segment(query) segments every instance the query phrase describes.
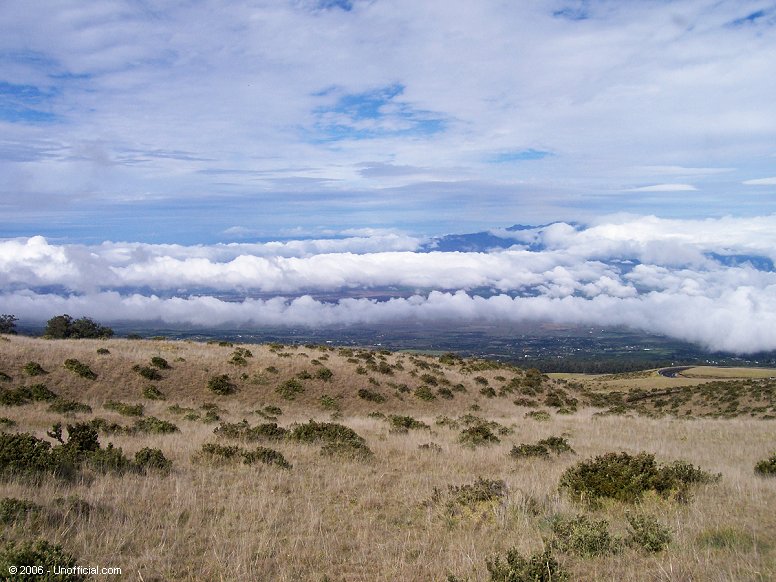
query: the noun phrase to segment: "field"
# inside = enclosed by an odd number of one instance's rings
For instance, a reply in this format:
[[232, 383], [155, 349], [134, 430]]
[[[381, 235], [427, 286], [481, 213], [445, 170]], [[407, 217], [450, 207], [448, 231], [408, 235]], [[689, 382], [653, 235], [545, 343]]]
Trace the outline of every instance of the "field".
[[[648, 372], [605, 376], [551, 375], [482, 360], [322, 346], [252, 345], [155, 340], [51, 340], [9, 336], [0, 342], [0, 421], [6, 434], [26, 432], [60, 447], [51, 426], [62, 422], [65, 443], [69, 425], [88, 422], [98, 430], [101, 451], [111, 442], [130, 460], [142, 449], [159, 449], [172, 464], [170, 470], [115, 469], [86, 462], [71, 477], [0, 470], [4, 544], [43, 539], [59, 546], [81, 566], [120, 567], [123, 574], [96, 579], [167, 580], [307, 580], [319, 582], [393, 580], [507, 580], [487, 566], [513, 548], [526, 558], [548, 548], [570, 580], [771, 580], [776, 576], [776, 479], [755, 474], [755, 464], [776, 452], [776, 382], [750, 373], [696, 368], [675, 379]], [[711, 478], [662, 494], [648, 490], [637, 503], [610, 499], [585, 504], [559, 485], [566, 471], [605, 453], [650, 453], [661, 467], [683, 459]], [[634, 541], [633, 515], [652, 517], [671, 540], [664, 549], [649, 551]], [[554, 436], [574, 449], [533, 456], [529, 446]], [[337, 438], [306, 439], [304, 429], [336, 430]], [[153, 432], [163, 420], [178, 428], [171, 433]]]

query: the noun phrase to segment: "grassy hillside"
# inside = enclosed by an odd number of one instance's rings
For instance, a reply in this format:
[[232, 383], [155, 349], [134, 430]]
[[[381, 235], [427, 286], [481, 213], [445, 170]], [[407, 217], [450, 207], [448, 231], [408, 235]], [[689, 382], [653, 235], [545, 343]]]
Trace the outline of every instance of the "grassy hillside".
[[[572, 580], [766, 580], [776, 576], [776, 480], [755, 473], [754, 465], [776, 451], [776, 385], [768, 378], [665, 378], [650, 374], [589, 377], [552, 377], [488, 361], [315, 346], [201, 344], [190, 342], [107, 340], [49, 341], [24, 337], [0, 339], [0, 426], [7, 436], [25, 432], [53, 444], [52, 460], [67, 458], [69, 474], [47, 467], [35, 474], [5, 465], [0, 482], [3, 553], [0, 567], [9, 567], [10, 543], [43, 539], [60, 546], [80, 564], [122, 568], [122, 580], [447, 580], [498, 580], [507, 551], [513, 548], [526, 558], [547, 548]], [[568, 471], [603, 454], [652, 454], [659, 468], [682, 460], [699, 469], [721, 479], [647, 491], [637, 504], [610, 499], [582, 502], [571, 487], [558, 488]], [[62, 422], [62, 442], [72, 441], [67, 427], [89, 422], [99, 435], [99, 451], [80, 452], [58, 442], [51, 426]], [[671, 543], [654, 553], [636, 541], [633, 515], [658, 519], [650, 532], [670, 531]], [[170, 471], [142, 468], [134, 453], [157, 448], [172, 464]], [[574, 452], [542, 451], [542, 439], [570, 444]], [[131, 464], [117, 462], [116, 447]], [[174, 433], [153, 432], [174, 425]]]

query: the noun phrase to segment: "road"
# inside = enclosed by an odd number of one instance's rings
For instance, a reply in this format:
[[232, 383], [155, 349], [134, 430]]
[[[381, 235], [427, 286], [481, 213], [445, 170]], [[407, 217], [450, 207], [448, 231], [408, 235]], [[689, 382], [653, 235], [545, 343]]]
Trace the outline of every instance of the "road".
[[659, 374], [665, 377], [671, 378], [675, 378], [678, 374], [685, 370], [692, 368], [692, 366], [680, 366], [676, 367], [671, 367], [665, 368], [658, 370]]

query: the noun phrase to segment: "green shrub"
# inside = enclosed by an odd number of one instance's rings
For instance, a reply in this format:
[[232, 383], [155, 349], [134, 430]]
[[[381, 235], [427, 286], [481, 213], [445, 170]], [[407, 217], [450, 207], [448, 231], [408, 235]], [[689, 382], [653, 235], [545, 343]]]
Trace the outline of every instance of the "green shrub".
[[156, 386], [150, 385], [144, 387], [142, 393], [144, 397], [153, 400], [166, 400], [165, 394], [159, 390]]
[[564, 437], [551, 436], [549, 437], [538, 441], [537, 444], [545, 446], [551, 451], [557, 454], [559, 454], [567, 452], [574, 453], [573, 449]]
[[134, 365], [131, 369], [144, 378], [150, 381], [155, 381], [162, 380], [163, 377], [159, 370], [155, 368], [146, 366]]
[[776, 476], [776, 452], [769, 457], [769, 458], [761, 460], [756, 463], [754, 470], [756, 474], [763, 476], [769, 476], [771, 477]]
[[685, 496], [690, 485], [717, 481], [721, 476], [710, 474], [682, 461], [677, 461], [670, 465], [659, 467], [654, 459], [654, 455], [643, 452], [635, 456], [623, 453], [608, 453], [568, 468], [561, 477], [560, 488], [565, 489], [575, 498], [591, 504], [604, 497], [631, 503], [639, 501], [644, 493], [651, 490], [664, 497], [673, 497], [680, 500]]
[[530, 411], [524, 415], [525, 418], [529, 418], [540, 422], [549, 421], [551, 418], [549, 412], [542, 410], [536, 411]]
[[452, 390], [451, 389], [446, 387], [442, 387], [437, 390], [437, 394], [441, 397], [449, 400], [454, 398], [454, 394]]
[[102, 347], [96, 350], [96, 353], [99, 355], [106, 355], [110, 354], [110, 350], [106, 348]]
[[0, 404], [8, 406], [19, 406], [28, 404], [34, 401], [51, 401], [57, 398], [56, 394], [48, 389], [44, 384], [36, 384], [29, 387], [25, 386], [0, 392]]
[[44, 331], [44, 337], [51, 339], [78, 339], [111, 338], [114, 332], [111, 328], [100, 325], [88, 317], [84, 317], [75, 320], [70, 316], [66, 314], [54, 317], [48, 320], [47, 325]]
[[242, 453], [243, 461], [244, 464], [251, 465], [260, 462], [269, 465], [274, 465], [286, 469], [291, 469], [292, 465], [288, 462], [280, 452], [270, 448], [260, 446], [251, 451], [246, 451]]
[[358, 393], [359, 398], [372, 402], [378, 403], [382, 403], [386, 400], [385, 396], [377, 392], [375, 392], [365, 388], [358, 389]]
[[672, 540], [671, 530], [667, 527], [661, 524], [655, 517], [645, 514], [634, 514], [626, 513], [626, 518], [630, 527], [626, 540], [629, 545], [641, 547], [646, 550], [654, 553], [659, 552], [666, 548]]
[[85, 413], [91, 413], [92, 409], [90, 406], [74, 400], [58, 398], [49, 406], [48, 410], [54, 412], [62, 414]]
[[23, 370], [27, 375], [32, 376], [46, 375], [48, 373], [39, 363], [32, 361], [25, 363]]
[[130, 404], [117, 401], [109, 400], [104, 403], [103, 407], [108, 410], [111, 410], [125, 416], [142, 416], [144, 411], [144, 406], [141, 404]]
[[365, 439], [348, 427], [335, 423], [317, 422], [311, 419], [308, 423], [294, 425], [286, 436], [291, 440], [306, 443], [323, 443], [325, 449], [322, 453], [332, 456], [351, 456], [355, 458], [366, 459], [372, 457], [372, 452], [367, 445]]
[[236, 390], [236, 386], [231, 381], [230, 377], [225, 374], [214, 376], [208, 380], [208, 389], [219, 395], [228, 395], [234, 393]]
[[329, 368], [325, 367], [320, 367], [322, 368], [317, 369], [314, 375], [316, 379], [324, 381], [330, 381], [333, 376], [333, 372]]
[[525, 443], [515, 446], [513, 446], [509, 454], [512, 458], [537, 457], [549, 457], [549, 450], [545, 445], [539, 444], [526, 444]]
[[176, 432], [179, 432], [179, 429], [174, 423], [151, 416], [145, 418], [139, 419], [135, 422], [132, 428], [132, 431], [155, 434], [168, 434]]
[[[65, 552], [61, 546], [52, 544], [45, 540], [40, 539], [33, 541], [18, 542], [8, 541], [0, 550], [0, 572], [7, 573], [11, 567], [18, 567], [23, 566], [35, 568], [40, 574], [30, 573], [16, 574], [12, 579], [17, 582], [34, 582], [42, 580], [49, 582], [78, 582], [86, 580], [86, 576], [79, 574], [75, 568], [76, 560], [73, 556]], [[63, 573], [54, 574], [55, 570]]]
[[157, 448], [153, 448], [145, 447], [135, 453], [134, 460], [135, 465], [141, 470], [145, 472], [150, 470], [166, 474], [171, 470], [172, 465], [172, 461], [166, 458], [161, 450]]
[[7, 417], [0, 417], [0, 430], [9, 429], [16, 427], [17, 425], [16, 421]]
[[92, 371], [90, 367], [76, 359], [67, 359], [64, 363], [64, 367], [83, 378], [91, 380], [95, 380], [97, 377], [96, 373]]
[[271, 405], [266, 405], [261, 411], [266, 415], [275, 416], [279, 416], [283, 414], [282, 409], [279, 407]]
[[92, 427], [100, 433], [109, 435], [116, 434], [131, 434], [132, 430], [118, 423], [110, 421], [100, 417], [97, 417], [90, 420], [89, 422]]
[[227, 423], [223, 422], [214, 430], [214, 434], [227, 438], [239, 439], [248, 441], [269, 440], [282, 440], [287, 434], [287, 429], [278, 426], [277, 423], [265, 423], [252, 428], [244, 418], [240, 423]]
[[45, 401], [47, 402], [52, 401], [58, 398], [58, 395], [52, 391], [48, 389], [47, 385], [41, 384], [35, 384], [29, 387], [32, 400], [37, 401]]
[[514, 548], [507, 551], [506, 560], [502, 562], [499, 556], [486, 560], [486, 566], [490, 576], [490, 582], [564, 582], [569, 580], [569, 576], [548, 548], [542, 552], [534, 554], [527, 558], [524, 557]]
[[461, 431], [458, 438], [459, 443], [468, 446], [474, 447], [482, 445], [496, 444], [501, 441], [493, 432], [491, 428], [485, 423], [477, 423]]
[[170, 369], [170, 366], [168, 362], [165, 358], [159, 356], [155, 356], [151, 358], [150, 364], [154, 367], [160, 369]]
[[609, 533], [607, 520], [594, 520], [585, 515], [578, 515], [570, 518], [558, 517], [552, 522], [552, 530], [555, 537], [551, 542], [551, 547], [559, 551], [582, 556], [596, 556], [620, 552], [622, 548], [622, 540], [613, 536]]
[[137, 469], [131, 460], [124, 456], [121, 448], [115, 448], [111, 442], [106, 448], [99, 448], [86, 455], [84, 461], [86, 466], [100, 473], [110, 473], [120, 474]]
[[26, 520], [28, 516], [32, 516], [36, 515], [41, 511], [42, 507], [36, 503], [26, 500], [6, 497], [0, 500], [0, 523], [7, 524], [11, 524], [20, 521]]
[[391, 432], [406, 432], [409, 430], [430, 429], [429, 425], [410, 416], [393, 415], [389, 415], [388, 420], [391, 426]]
[[295, 379], [291, 378], [280, 384], [275, 391], [283, 398], [287, 400], [294, 400], [298, 394], [303, 393], [305, 389], [301, 382]]
[[231, 445], [227, 446], [216, 443], [204, 443], [201, 448], [198, 458], [205, 461], [218, 463], [226, 461], [230, 461], [238, 458], [242, 450], [239, 446]]
[[436, 396], [432, 390], [428, 385], [421, 385], [414, 390], [414, 395], [421, 400], [426, 401], [432, 401], [436, 399]]
[[4, 475], [44, 473], [55, 470], [57, 465], [51, 454], [51, 444], [28, 433], [0, 433], [0, 472]]
[[449, 498], [447, 506], [451, 512], [456, 512], [456, 507], [468, 508], [470, 510], [480, 509], [483, 504], [488, 504], [492, 502], [499, 502], [505, 498], [507, 494], [507, 490], [506, 483], [502, 480], [496, 480], [477, 477], [474, 483], [457, 486], [448, 486], [448, 494]]
[[10, 382], [14, 379], [11, 376], [4, 372], [0, 372], [0, 381], [5, 382]]

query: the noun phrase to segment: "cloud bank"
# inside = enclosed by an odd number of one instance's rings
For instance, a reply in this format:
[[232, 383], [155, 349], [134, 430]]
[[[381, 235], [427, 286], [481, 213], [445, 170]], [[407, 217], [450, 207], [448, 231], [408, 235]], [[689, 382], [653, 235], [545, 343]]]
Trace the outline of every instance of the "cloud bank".
[[585, 227], [558, 222], [544, 227], [494, 231], [488, 234], [504, 241], [502, 247], [465, 251], [433, 251], [434, 242], [396, 233], [366, 233], [344, 238], [285, 242], [186, 246], [106, 242], [99, 245], [56, 245], [41, 237], [0, 241], [0, 312], [16, 314], [22, 320], [41, 321], [57, 314], [87, 315], [106, 322], [123, 320], [186, 326], [324, 326], [393, 323], [404, 321], [501, 322], [527, 321], [609, 326], [620, 325], [694, 342], [710, 349], [744, 353], [776, 349], [776, 219], [775, 215], [745, 219], [671, 220], [648, 217], [611, 217]]

